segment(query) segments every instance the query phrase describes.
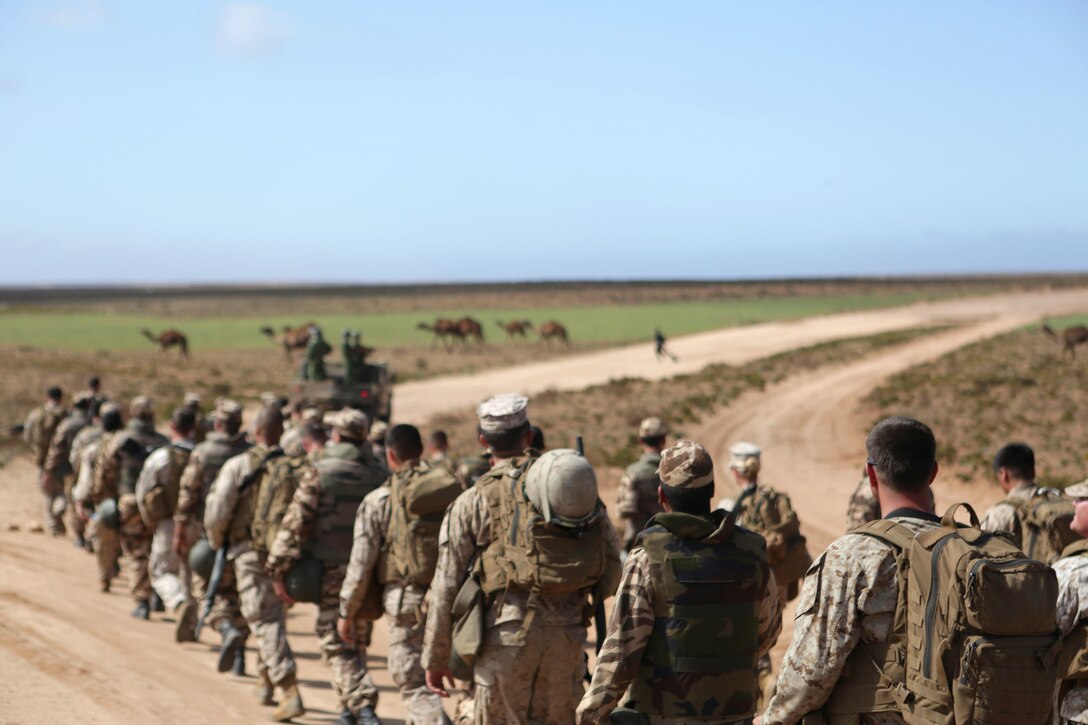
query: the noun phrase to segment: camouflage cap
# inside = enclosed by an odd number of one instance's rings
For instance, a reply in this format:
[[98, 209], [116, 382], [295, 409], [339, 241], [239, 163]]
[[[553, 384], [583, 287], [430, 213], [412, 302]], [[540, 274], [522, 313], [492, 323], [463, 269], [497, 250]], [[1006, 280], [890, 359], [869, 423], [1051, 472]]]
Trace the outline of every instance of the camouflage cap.
[[217, 402], [215, 413], [215, 418], [219, 420], [234, 420], [241, 419], [243, 411], [242, 406], [234, 400], [226, 399], [222, 399]]
[[351, 408], [345, 408], [338, 411], [326, 414], [324, 421], [342, 436], [354, 440], [365, 440], [369, 429], [369, 421], [365, 413], [359, 410]]
[[641, 421], [638, 431], [638, 438], [652, 438], [664, 436], [669, 433], [669, 428], [667, 423], [662, 419], [658, 417], [648, 417]]
[[303, 423], [318, 423], [322, 422], [322, 412], [319, 408], [313, 407], [307, 407], [301, 411], [301, 418]]
[[485, 432], [500, 432], [514, 429], [528, 422], [526, 408], [529, 401], [526, 397], [517, 393], [503, 393], [487, 399], [478, 406], [477, 413], [481, 430]]
[[670, 487], [691, 489], [700, 488], [714, 483], [713, 463], [710, 455], [702, 445], [691, 440], [681, 439], [662, 452], [657, 474], [662, 483]]
[[374, 443], [384, 443], [385, 436], [389, 429], [388, 424], [383, 421], [379, 420], [372, 425], [367, 439]]
[[200, 405], [202, 401], [202, 397], [199, 393], [193, 392], [186, 392], [183, 399], [183, 405], [189, 405], [196, 406]]
[[148, 396], [142, 395], [138, 395], [131, 400], [129, 407], [129, 414], [134, 417], [142, 417], [153, 413], [153, 405], [152, 401]]
[[1088, 498], [1088, 480], [1069, 486], [1064, 489], [1064, 493], [1067, 497], [1075, 499]]

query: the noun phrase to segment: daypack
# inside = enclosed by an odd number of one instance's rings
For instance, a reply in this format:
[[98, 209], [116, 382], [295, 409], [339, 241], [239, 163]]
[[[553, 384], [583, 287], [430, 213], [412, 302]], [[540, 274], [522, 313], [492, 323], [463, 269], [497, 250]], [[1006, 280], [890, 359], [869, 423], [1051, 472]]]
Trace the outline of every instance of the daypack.
[[169, 459], [167, 475], [167, 479], [165, 483], [156, 482], [154, 486], [144, 492], [142, 503], [151, 525], [172, 517], [176, 511], [180, 488], [180, 479], [191, 453], [191, 449], [175, 445], [171, 445], [169, 449]]
[[310, 462], [304, 457], [283, 456], [269, 462], [257, 493], [250, 531], [252, 543], [256, 550], [266, 552], [270, 551], [279, 530], [280, 524], [294, 495], [306, 466]]
[[[1026, 557], [1004, 534], [980, 531], [977, 513], [967, 504], [955, 504], [945, 514], [939, 527], [917, 535], [894, 521], [884, 519], [867, 524], [851, 532], [876, 537], [896, 549], [899, 580], [899, 607], [887, 651], [893, 653], [882, 669], [879, 687], [896, 701], [907, 724], [920, 725], [1044, 725], [1050, 721], [1062, 642], [1056, 627], [1057, 580], [1054, 571], [1044, 563]], [[970, 513], [971, 527], [957, 526], [953, 515], [961, 505]], [[885, 673], [905, 670], [904, 680], [896, 681]], [[895, 661], [905, 651], [904, 661]]]
[[1022, 551], [1030, 558], [1049, 564], [1058, 559], [1066, 547], [1081, 538], [1069, 528], [1074, 516], [1074, 504], [1055, 489], [1039, 487], [1028, 499], [1007, 499], [1015, 509], [1020, 526]]
[[787, 589], [789, 601], [796, 597], [799, 589], [798, 583], [804, 576], [813, 562], [805, 537], [801, 534], [799, 521], [788, 496], [764, 486], [757, 486], [738, 497], [733, 508], [738, 514], [738, 523], [763, 535], [767, 545], [767, 559], [778, 585]]
[[438, 555], [438, 537], [442, 521], [447, 509], [462, 492], [461, 484], [444, 465], [427, 468], [413, 468], [393, 476], [389, 484], [390, 492], [391, 515], [388, 531], [378, 563], [378, 578], [381, 584], [396, 583], [428, 586], [434, 576]]

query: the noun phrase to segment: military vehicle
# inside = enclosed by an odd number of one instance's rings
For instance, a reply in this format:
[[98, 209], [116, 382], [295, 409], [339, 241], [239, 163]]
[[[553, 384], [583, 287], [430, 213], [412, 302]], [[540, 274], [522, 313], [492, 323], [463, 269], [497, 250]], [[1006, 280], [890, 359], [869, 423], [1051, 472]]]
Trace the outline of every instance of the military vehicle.
[[371, 421], [380, 420], [390, 422], [392, 405], [392, 388], [395, 377], [384, 362], [367, 363], [362, 368], [361, 381], [346, 385], [343, 376], [343, 366], [339, 363], [326, 363], [326, 379], [321, 381], [295, 380], [291, 385], [292, 400], [303, 400], [309, 405], [325, 410], [334, 410], [349, 407], [363, 411]]

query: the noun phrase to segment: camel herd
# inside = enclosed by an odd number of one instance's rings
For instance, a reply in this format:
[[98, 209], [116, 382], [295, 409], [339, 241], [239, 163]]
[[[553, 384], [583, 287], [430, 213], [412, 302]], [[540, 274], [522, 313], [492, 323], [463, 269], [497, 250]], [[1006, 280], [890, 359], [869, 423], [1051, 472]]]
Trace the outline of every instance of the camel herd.
[[[485, 341], [482, 324], [470, 317], [464, 317], [458, 320], [439, 318], [432, 323], [418, 322], [417, 329], [432, 332], [432, 349], [440, 342], [449, 353], [458, 342], [464, 345], [472, 342], [479, 346], [483, 345]], [[566, 328], [557, 321], [550, 320], [541, 324], [536, 331], [538, 336], [550, 349], [553, 341], [569, 346], [569, 338]], [[534, 330], [530, 320], [517, 320], [505, 321], [497, 320], [496, 324], [505, 332], [509, 341], [528, 341], [527, 335]]]
[[1075, 359], [1075, 346], [1088, 342], [1088, 327], [1081, 325], [1072, 326], [1064, 328], [1060, 334], [1045, 323], [1042, 327], [1043, 332], [1049, 336], [1057, 340], [1063, 344], [1063, 352], [1068, 352], [1071, 357]]

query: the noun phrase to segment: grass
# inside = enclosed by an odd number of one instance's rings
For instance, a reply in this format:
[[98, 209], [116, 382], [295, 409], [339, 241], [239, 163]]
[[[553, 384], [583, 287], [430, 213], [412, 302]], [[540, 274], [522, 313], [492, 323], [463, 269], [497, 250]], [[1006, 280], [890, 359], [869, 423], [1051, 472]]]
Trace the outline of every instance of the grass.
[[298, 325], [313, 319], [334, 343], [344, 328], [361, 330], [368, 345], [382, 347], [398, 345], [429, 346], [431, 333], [416, 329], [418, 323], [440, 317], [472, 316], [482, 322], [489, 344], [508, 344], [502, 331], [495, 325], [496, 319], [529, 319], [536, 323], [555, 318], [566, 326], [573, 342], [618, 343], [648, 340], [655, 326], [672, 336], [726, 327], [845, 312], [898, 306], [948, 295], [932, 291], [916, 291], [877, 296], [848, 294], [752, 299], [561, 307], [535, 307], [512, 310], [479, 309], [433, 310], [350, 315], [342, 314], [309, 315], [305, 311], [293, 316], [169, 318], [127, 313], [32, 311], [9, 308], [0, 312], [0, 338], [4, 345], [28, 346], [56, 350], [86, 351], [147, 349], [151, 344], [139, 333], [144, 327], [155, 333], [170, 326], [185, 333], [194, 351], [270, 348], [269, 340], [258, 332], [264, 325], [279, 330], [285, 325]]

